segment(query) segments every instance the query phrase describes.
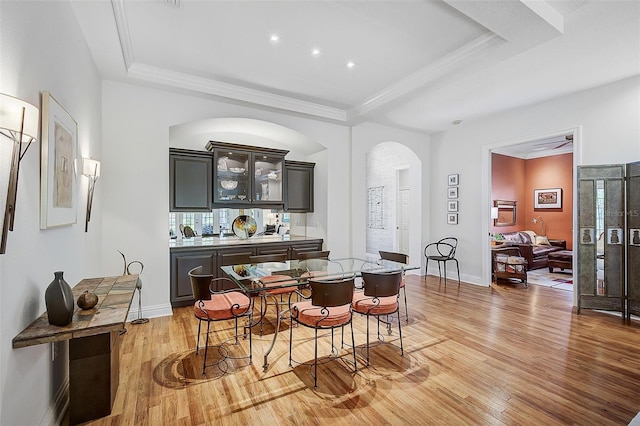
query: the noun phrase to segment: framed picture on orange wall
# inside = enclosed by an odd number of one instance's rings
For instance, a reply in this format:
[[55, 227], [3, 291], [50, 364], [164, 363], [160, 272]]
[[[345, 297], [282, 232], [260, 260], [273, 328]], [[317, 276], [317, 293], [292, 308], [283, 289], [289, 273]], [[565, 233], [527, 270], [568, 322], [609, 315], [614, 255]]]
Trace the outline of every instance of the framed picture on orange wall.
[[552, 188], [550, 189], [534, 189], [534, 208], [539, 209], [554, 209], [562, 207], [562, 188]]

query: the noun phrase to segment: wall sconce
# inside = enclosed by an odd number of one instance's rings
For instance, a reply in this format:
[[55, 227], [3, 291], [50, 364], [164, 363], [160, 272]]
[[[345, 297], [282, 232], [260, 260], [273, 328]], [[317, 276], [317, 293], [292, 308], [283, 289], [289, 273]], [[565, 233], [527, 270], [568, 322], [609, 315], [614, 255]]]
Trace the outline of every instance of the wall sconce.
[[86, 233], [88, 230], [88, 224], [90, 220], [93, 196], [94, 192], [95, 184], [100, 175], [100, 162], [96, 160], [85, 158], [83, 158], [82, 163], [82, 175], [89, 177], [89, 183], [87, 199], [85, 231]]
[[[0, 134], [9, 139], [13, 142], [13, 146], [7, 194], [0, 246], [0, 254], [4, 254], [6, 250], [7, 236], [8, 231], [13, 231], [15, 212], [20, 161], [33, 141], [37, 140], [39, 117], [39, 112], [38, 108], [17, 98], [4, 94], [0, 94]], [[23, 151], [22, 143], [27, 144]]]
[[493, 207], [491, 208], [490, 217], [493, 221], [494, 220], [498, 218], [499, 212], [498, 207]]
[[537, 217], [532, 219], [532, 223], [536, 223], [540, 222], [541, 223], [542, 231], [542, 236], [546, 236], [545, 231], [545, 225], [543, 220], [541, 216], [539, 216]]

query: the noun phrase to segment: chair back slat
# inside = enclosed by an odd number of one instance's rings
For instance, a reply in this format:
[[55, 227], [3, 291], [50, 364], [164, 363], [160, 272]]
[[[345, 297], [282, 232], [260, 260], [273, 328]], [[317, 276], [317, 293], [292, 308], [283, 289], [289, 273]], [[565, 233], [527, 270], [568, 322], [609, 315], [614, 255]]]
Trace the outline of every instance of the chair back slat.
[[317, 281], [311, 280], [309, 283], [312, 290], [311, 301], [314, 306], [331, 307], [342, 306], [351, 303], [353, 299], [354, 287], [354, 278], [352, 277], [347, 279], [326, 281]]
[[445, 237], [438, 241], [437, 245], [437, 249], [440, 254], [449, 258], [450, 259], [454, 259], [457, 246], [457, 238], [453, 237]]
[[213, 276], [212, 274], [201, 274], [203, 267], [199, 266], [192, 269], [188, 272], [190, 279], [192, 290], [192, 295], [195, 300], [211, 300], [210, 286], [212, 282]]
[[259, 263], [274, 262], [285, 262], [287, 259], [287, 255], [283, 253], [281, 254], [275, 254], [257, 255], [249, 257], [250, 263], [255, 264]]
[[402, 278], [402, 272], [398, 271], [399, 272], [387, 273], [380, 273], [362, 272], [362, 278], [364, 286], [364, 295], [370, 297], [386, 297], [398, 295]]
[[407, 264], [408, 264], [408, 260], [409, 256], [403, 253], [392, 252], [384, 251], [379, 251], [380, 258], [384, 260], [388, 260], [400, 263]]

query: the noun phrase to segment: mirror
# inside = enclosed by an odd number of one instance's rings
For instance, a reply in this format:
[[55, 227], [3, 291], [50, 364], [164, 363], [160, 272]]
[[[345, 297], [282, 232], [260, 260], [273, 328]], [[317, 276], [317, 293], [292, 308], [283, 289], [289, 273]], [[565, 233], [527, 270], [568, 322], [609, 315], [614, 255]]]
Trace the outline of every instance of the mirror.
[[497, 207], [498, 211], [498, 217], [494, 221], [494, 226], [512, 226], [516, 224], [516, 201], [498, 200], [494, 200], [494, 207]]
[[596, 295], [604, 296], [606, 292], [605, 289], [605, 210], [605, 193], [604, 180], [600, 179], [595, 181], [596, 188], [595, 209], [596, 218], [595, 223], [596, 226], [594, 231], [596, 240], [596, 276], [597, 288]]

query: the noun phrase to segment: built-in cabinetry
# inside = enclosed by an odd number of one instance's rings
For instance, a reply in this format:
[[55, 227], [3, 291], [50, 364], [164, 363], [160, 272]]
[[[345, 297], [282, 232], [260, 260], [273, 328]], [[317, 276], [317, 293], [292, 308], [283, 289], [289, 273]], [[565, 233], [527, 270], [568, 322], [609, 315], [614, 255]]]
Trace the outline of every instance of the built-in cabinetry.
[[294, 161], [285, 161], [284, 177], [286, 198], [285, 199], [284, 210], [288, 212], [313, 212], [314, 208], [314, 163]]
[[[225, 276], [220, 267], [234, 264], [247, 263], [249, 256], [263, 254], [286, 254], [289, 259], [294, 259], [296, 252], [313, 251], [322, 250], [323, 239], [307, 239], [301, 238], [294, 241], [287, 240], [281, 241], [273, 241], [257, 243], [253, 241], [244, 243], [236, 243], [231, 246], [225, 244], [195, 247], [170, 247], [170, 299], [173, 307], [185, 306], [193, 303], [192, 294], [188, 271], [197, 266], [203, 266], [203, 273], [212, 273], [217, 277]], [[226, 288], [236, 288], [231, 281]]]
[[205, 148], [213, 153], [214, 170], [213, 189], [213, 207], [230, 207], [242, 205], [270, 207], [275, 206], [283, 206], [284, 202], [283, 182], [284, 174], [284, 157], [289, 151], [247, 146], [210, 141]]
[[170, 182], [170, 211], [177, 212], [198, 212], [211, 210], [212, 178], [212, 159], [210, 153], [206, 152], [181, 149], [170, 148], [169, 156], [170, 160], [169, 164]]

